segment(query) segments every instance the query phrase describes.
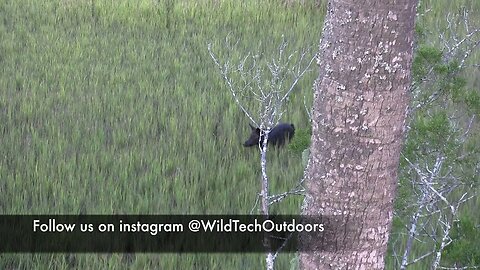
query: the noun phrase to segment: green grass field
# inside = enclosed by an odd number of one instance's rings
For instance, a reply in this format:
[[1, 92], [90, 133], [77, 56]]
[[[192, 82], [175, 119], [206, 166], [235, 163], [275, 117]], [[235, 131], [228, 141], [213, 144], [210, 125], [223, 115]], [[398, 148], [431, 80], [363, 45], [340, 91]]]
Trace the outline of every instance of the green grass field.
[[[249, 136], [249, 121], [237, 106], [208, 54], [207, 44], [211, 43], [221, 58], [226, 55], [224, 38], [230, 34], [239, 40], [236, 53], [242, 55], [249, 51], [264, 51], [266, 57], [277, 47], [284, 34], [292, 49], [317, 46], [323, 25], [324, 7], [316, 8], [312, 5], [285, 7], [277, 1], [144, 1], [2, 0], [0, 7], [0, 214], [249, 214], [260, 188], [260, 168], [258, 150], [245, 148], [241, 145]], [[123, 254], [5, 254], [0, 256], [0, 269], [149, 269], [261, 269], [264, 265], [263, 254], [137, 254], [128, 260]], [[293, 187], [303, 173], [301, 154], [289, 148], [270, 151], [269, 169], [272, 193], [283, 192]], [[290, 99], [283, 121], [294, 123], [298, 130], [308, 130], [309, 125], [303, 103], [311, 104], [313, 82], [317, 75], [316, 69], [304, 77]], [[430, 20], [433, 25], [440, 22], [444, 13], [466, 3], [479, 14], [480, 4], [465, 0], [455, 2], [427, 0], [435, 12]], [[301, 197], [285, 199], [273, 208], [273, 213], [299, 213]], [[280, 255], [277, 265], [278, 269], [289, 269], [295, 265], [295, 254]]]

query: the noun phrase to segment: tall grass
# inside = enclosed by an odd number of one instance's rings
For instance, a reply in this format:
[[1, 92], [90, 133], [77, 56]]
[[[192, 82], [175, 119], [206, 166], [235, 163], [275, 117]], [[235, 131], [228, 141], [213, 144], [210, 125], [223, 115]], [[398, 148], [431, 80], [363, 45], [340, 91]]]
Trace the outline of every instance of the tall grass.
[[[321, 10], [304, 7], [285, 8], [279, 3], [234, 2], [122, 1], [39, 1], [21, 0], [0, 2], [0, 15], [4, 23], [0, 25], [0, 67], [0, 120], [1, 124], [0, 173], [1, 183], [0, 212], [6, 214], [191, 214], [195, 213], [222, 214], [247, 214], [253, 208], [260, 184], [258, 150], [243, 148], [242, 143], [249, 135], [248, 120], [235, 104], [207, 52], [207, 43], [211, 42], [221, 55], [226, 55], [224, 40], [229, 34], [240, 40], [237, 53], [264, 51], [266, 56], [280, 44], [282, 33], [289, 40], [291, 49], [317, 45], [323, 16]], [[263, 263], [262, 254], [213, 255], [209, 254], [165, 255], [147, 254], [135, 256], [133, 260], [125, 260], [124, 255], [77, 255], [1, 255], [0, 268], [44, 269], [49, 268], [132, 268], [193, 269], [256, 269]], [[283, 192], [292, 187], [302, 174], [301, 156], [286, 149], [272, 151], [270, 166], [273, 192]], [[317, 72], [311, 72], [300, 84], [288, 107], [285, 120], [305, 129], [309, 126], [303, 106], [303, 95], [311, 101], [313, 81]], [[299, 213], [300, 198], [284, 200], [275, 210], [280, 213]], [[279, 267], [288, 268], [293, 254], [280, 257]]]

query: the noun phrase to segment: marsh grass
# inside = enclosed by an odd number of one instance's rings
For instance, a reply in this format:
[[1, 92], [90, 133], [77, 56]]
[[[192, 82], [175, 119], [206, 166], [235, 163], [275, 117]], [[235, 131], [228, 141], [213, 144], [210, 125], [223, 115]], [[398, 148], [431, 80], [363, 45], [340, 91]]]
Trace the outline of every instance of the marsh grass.
[[[0, 212], [10, 214], [192, 214], [248, 214], [253, 206], [259, 189], [259, 173], [258, 150], [243, 148], [242, 143], [249, 135], [248, 121], [235, 104], [208, 55], [206, 43], [212, 42], [222, 56], [225, 37], [233, 33], [239, 40], [239, 53], [264, 50], [266, 58], [284, 33], [293, 48], [316, 46], [322, 21], [321, 10], [298, 7], [286, 9], [272, 1], [260, 5], [253, 1], [237, 2], [117, 1], [5, 1], [0, 4], [0, 13], [4, 23], [0, 25], [0, 67], [0, 119], [2, 130], [0, 154], [0, 171], [1, 185]], [[76, 254], [70, 256], [58, 255], [1, 255], [0, 268], [43, 269], [76, 267], [80, 269], [131, 268], [193, 269], [256, 269], [263, 261], [260, 254], [234, 255], [197, 254], [177, 255], [136, 254], [133, 260], [125, 260], [123, 254], [101, 255]], [[273, 183], [271, 192], [282, 192], [292, 187], [302, 174], [301, 159], [285, 149], [271, 151], [269, 169]], [[303, 106], [303, 95], [311, 101], [311, 86], [316, 74], [312, 72], [302, 81], [287, 108], [286, 118], [300, 128], [309, 128]], [[278, 213], [298, 213], [300, 197], [284, 200], [278, 207]], [[277, 262], [287, 268], [293, 255], [286, 255]]]

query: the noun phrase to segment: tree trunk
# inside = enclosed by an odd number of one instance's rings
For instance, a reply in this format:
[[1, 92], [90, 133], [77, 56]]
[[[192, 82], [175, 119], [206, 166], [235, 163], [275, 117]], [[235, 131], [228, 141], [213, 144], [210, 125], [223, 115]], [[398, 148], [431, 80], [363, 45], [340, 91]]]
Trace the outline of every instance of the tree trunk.
[[306, 175], [307, 194], [303, 208], [303, 215], [321, 215], [328, 218], [324, 233], [316, 237], [303, 235], [301, 240], [305, 250], [316, 250], [301, 253], [300, 262], [303, 269], [382, 269], [393, 215], [393, 206], [399, 161], [408, 101], [408, 91], [411, 81], [410, 71], [413, 51], [414, 23], [417, 0], [353, 1], [338, 1], [331, 0], [328, 5], [319, 57], [320, 73], [315, 85], [312, 144]]

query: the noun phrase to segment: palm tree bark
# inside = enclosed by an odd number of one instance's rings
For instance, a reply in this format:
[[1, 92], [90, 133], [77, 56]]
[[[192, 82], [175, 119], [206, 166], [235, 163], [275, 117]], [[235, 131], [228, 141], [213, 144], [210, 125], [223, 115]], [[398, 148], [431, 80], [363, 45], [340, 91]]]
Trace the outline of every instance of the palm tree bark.
[[410, 73], [413, 49], [416, 0], [389, 0], [341, 1], [331, 0], [328, 5], [319, 57], [320, 73], [315, 85], [311, 154], [306, 173], [306, 184], [307, 194], [303, 208], [303, 215], [321, 215], [327, 217], [325, 233], [315, 236], [302, 235], [304, 250], [313, 250], [301, 253], [300, 262], [303, 269], [383, 269], [389, 233], [391, 227], [398, 166], [403, 137], [407, 107], [409, 102], [408, 91], [411, 81]]

